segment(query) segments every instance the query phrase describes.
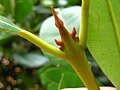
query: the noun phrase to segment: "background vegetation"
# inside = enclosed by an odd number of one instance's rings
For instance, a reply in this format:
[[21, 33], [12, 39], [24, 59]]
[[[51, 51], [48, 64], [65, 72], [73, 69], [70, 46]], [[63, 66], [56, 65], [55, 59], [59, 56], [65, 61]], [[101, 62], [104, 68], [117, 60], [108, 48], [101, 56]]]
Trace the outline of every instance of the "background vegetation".
[[[71, 66], [64, 61], [54, 57], [48, 55], [46, 56], [41, 50], [41, 49], [35, 46], [29, 42], [22, 38], [13, 34], [0, 32], [0, 89], [3, 90], [58, 90], [62, 88], [73, 87], [83, 87], [84, 85], [75, 73]], [[37, 35], [39, 34], [42, 24], [48, 17], [52, 15], [50, 9], [50, 5], [52, 5], [56, 8], [64, 8], [76, 6], [80, 6], [82, 1], [78, 0], [0, 0], [0, 15], [4, 16], [12, 21], [20, 27], [33, 33]], [[97, 65], [94, 61], [88, 50], [86, 48], [86, 52], [92, 69], [97, 80], [100, 86], [101, 85], [112, 85], [107, 78], [106, 78]], [[51, 38], [49, 36], [45, 38]]]

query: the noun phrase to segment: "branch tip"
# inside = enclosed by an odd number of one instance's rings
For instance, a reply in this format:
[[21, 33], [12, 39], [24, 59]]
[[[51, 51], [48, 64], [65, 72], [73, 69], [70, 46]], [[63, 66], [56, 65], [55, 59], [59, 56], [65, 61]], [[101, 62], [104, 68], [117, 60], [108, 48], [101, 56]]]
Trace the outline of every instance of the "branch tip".
[[62, 26], [64, 25], [62, 20], [58, 17], [52, 5], [51, 7], [51, 11], [54, 17], [55, 21], [56, 28], [57, 26], [59, 29], [59, 30], [64, 27]]

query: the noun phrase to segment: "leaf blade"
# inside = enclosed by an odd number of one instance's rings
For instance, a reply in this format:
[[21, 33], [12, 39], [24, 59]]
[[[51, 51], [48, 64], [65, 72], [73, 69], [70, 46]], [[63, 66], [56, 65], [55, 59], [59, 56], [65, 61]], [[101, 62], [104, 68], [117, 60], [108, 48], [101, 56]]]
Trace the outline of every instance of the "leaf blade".
[[[116, 87], [118, 89], [116, 90], [120, 90], [120, 83], [119, 79], [120, 69], [119, 71], [120, 65], [120, 44], [119, 46], [120, 38], [119, 40], [120, 34], [120, 26], [119, 28], [120, 23], [118, 21], [120, 18], [118, 17], [120, 14], [120, 13], [117, 13], [120, 9], [117, 8], [115, 11], [115, 7], [116, 7], [120, 6], [120, 3], [118, 6], [118, 1], [120, 0], [91, 0], [90, 3], [90, 7], [89, 14], [90, 12], [89, 18], [88, 33], [88, 37], [87, 44], [90, 51], [93, 56], [98, 64], [101, 68], [102, 70]], [[115, 2], [117, 3], [112, 3]]]
[[5, 31], [12, 32], [18, 32], [22, 30], [19, 28], [13, 23], [6, 18], [2, 16], [0, 16], [0, 31], [2, 31], [7, 32]]
[[115, 35], [116, 33], [117, 44], [118, 42], [119, 54], [120, 52], [120, 41], [119, 37], [120, 39], [120, 34], [119, 33], [120, 29], [118, 29], [117, 21], [115, 20], [118, 20], [114, 17], [116, 17], [114, 11], [113, 12], [113, 7], [112, 2], [109, 1], [111, 0], [107, 0], [107, 2], [110, 14], [111, 14], [111, 20], [113, 24]]

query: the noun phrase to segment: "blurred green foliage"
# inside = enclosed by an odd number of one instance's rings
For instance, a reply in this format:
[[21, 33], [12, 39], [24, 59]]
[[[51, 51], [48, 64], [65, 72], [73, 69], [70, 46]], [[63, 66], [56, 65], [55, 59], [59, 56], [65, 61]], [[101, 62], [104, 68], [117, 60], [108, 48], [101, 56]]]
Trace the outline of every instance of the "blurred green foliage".
[[[84, 86], [83, 84], [69, 64], [63, 60], [61, 60], [58, 58], [54, 57], [47, 53], [46, 54], [41, 51], [41, 49], [40, 49], [29, 42], [14, 34], [8, 33], [4, 33], [0, 32], [0, 56], [1, 58], [0, 63], [3, 65], [0, 65], [0, 75], [3, 79], [0, 78], [0, 83], [4, 84], [4, 85], [1, 89], [5, 90], [5, 88], [11, 87], [12, 90], [16, 88], [20, 90], [30, 90], [28, 89], [37, 90], [60, 90], [61, 88], [74, 87], [80, 87]], [[51, 16], [50, 5], [52, 5], [56, 8], [66, 8], [72, 6], [80, 6], [81, 4], [81, 0], [0, 0], [0, 15], [4, 16], [16, 24], [20, 27], [33, 33], [36, 35], [41, 34], [38, 32], [42, 29], [39, 29], [43, 26], [43, 22], [50, 16]], [[88, 50], [86, 50], [87, 53], [93, 69], [93, 71], [100, 84], [102, 83], [99, 81], [101, 81], [105, 82], [101, 84], [108, 85], [111, 85], [109, 81], [108, 81], [94, 61], [90, 54]], [[6, 77], [9, 77], [7, 76], [12, 76], [17, 82], [22, 81], [22, 83], [14, 85], [7, 81], [6, 82]], [[22, 72], [17, 73], [13, 71], [16, 67], [20, 67], [22, 70]], [[10, 63], [6, 65], [6, 64], [3, 63], [3, 59], [4, 59], [6, 58], [8, 59]], [[65, 16], [64, 16], [68, 21], [71, 16], [69, 17], [66, 16], [68, 12], [65, 12]], [[7, 73], [6, 69], [14, 73]], [[79, 21], [77, 24], [78, 30], [79, 28]], [[74, 24], [71, 22], [69, 22], [69, 25]], [[52, 23], [48, 23], [49, 26]], [[44, 31], [47, 33], [47, 30]], [[51, 37], [47, 37], [45, 38], [49, 38]], [[3, 75], [6, 74], [6, 76]], [[43, 55], [45, 54], [46, 56]], [[13, 63], [15, 64], [10, 64]], [[4, 70], [5, 72], [3, 73]]]

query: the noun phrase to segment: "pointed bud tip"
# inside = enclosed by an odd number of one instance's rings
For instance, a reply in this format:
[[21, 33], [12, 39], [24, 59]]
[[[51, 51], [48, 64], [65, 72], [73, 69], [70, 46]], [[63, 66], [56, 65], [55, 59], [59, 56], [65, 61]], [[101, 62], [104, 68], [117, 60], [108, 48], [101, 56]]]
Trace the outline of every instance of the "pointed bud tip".
[[56, 13], [54, 9], [53, 6], [50, 6], [52, 14], [53, 14], [55, 17]]
[[52, 5], [51, 7], [51, 11], [53, 15], [55, 20], [55, 24], [59, 29], [63, 27], [63, 22], [57, 15]]

